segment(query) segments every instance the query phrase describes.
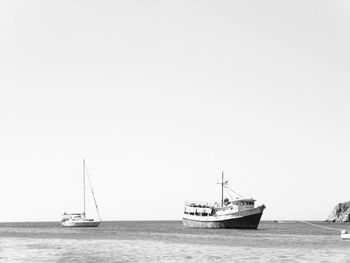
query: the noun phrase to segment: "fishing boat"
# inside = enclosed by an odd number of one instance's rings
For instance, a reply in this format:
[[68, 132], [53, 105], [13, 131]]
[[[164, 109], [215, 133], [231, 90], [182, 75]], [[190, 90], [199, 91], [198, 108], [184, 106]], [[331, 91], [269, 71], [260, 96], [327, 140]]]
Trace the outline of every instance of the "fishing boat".
[[[63, 227], [97, 227], [101, 222], [101, 220], [97, 205], [96, 200], [89, 175], [86, 167], [85, 160], [83, 160], [83, 198], [84, 202], [83, 211], [82, 213], [64, 213], [61, 222], [60, 222]], [[86, 192], [85, 194], [86, 186], [86, 173], [87, 175], [92, 195], [94, 200], [95, 206], [99, 220], [95, 220], [91, 218], [86, 217]]]
[[228, 198], [224, 198], [224, 188], [228, 189], [237, 194], [238, 193], [227, 187], [228, 181], [224, 181], [224, 174], [222, 171], [222, 181], [217, 183], [221, 185], [221, 204], [215, 203], [212, 206], [207, 203], [185, 203], [183, 215], [183, 223], [185, 227], [194, 228], [222, 228], [245, 229], [257, 229], [264, 210], [266, 208], [264, 204], [255, 208], [255, 200], [251, 198], [244, 198], [241, 196], [233, 200], [229, 200]]
[[341, 233], [341, 239], [344, 240], [350, 240], [350, 232], [346, 230], [342, 230]]

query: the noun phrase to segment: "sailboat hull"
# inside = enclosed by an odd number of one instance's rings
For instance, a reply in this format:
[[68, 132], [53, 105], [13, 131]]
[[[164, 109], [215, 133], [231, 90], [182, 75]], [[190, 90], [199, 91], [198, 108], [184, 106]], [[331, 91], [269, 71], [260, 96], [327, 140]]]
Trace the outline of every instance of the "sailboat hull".
[[65, 221], [60, 224], [64, 227], [98, 227], [101, 222], [97, 221]]

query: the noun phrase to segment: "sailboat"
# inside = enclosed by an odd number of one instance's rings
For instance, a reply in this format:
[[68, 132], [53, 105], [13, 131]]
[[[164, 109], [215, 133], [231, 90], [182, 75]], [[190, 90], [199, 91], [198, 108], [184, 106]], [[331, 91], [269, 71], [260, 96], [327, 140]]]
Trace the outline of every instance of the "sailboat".
[[[85, 160], [83, 160], [83, 194], [84, 204], [83, 213], [64, 213], [61, 222], [60, 222], [63, 227], [97, 227], [101, 222], [101, 220], [96, 201], [90, 178], [86, 168]], [[86, 186], [85, 182], [86, 174], [87, 174], [89, 182], [97, 213], [98, 217], [98, 221], [91, 218], [86, 217], [86, 204], [85, 199], [86, 193], [85, 195]]]

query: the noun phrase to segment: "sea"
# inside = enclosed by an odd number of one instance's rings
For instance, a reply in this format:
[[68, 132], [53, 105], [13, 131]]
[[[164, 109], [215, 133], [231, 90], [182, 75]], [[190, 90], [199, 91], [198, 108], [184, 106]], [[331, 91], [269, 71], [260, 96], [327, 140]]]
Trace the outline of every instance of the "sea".
[[0, 223], [0, 262], [134, 262], [187, 262], [320, 262], [350, 262], [350, 241], [340, 240], [340, 229], [350, 229], [350, 224], [333, 224], [321, 222], [310, 222], [314, 225], [296, 221], [282, 221], [277, 223], [272, 221], [261, 221], [258, 230], [212, 229], [189, 229], [184, 227], [181, 221], [115, 221], [111, 222], [102, 222], [98, 228], [63, 228], [56, 222]]

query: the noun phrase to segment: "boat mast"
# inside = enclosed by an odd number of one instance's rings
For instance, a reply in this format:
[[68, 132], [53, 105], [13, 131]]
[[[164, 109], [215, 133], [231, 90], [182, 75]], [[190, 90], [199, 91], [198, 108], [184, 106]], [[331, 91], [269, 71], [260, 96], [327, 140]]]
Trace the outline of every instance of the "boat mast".
[[216, 183], [221, 185], [221, 205], [223, 208], [224, 202], [224, 187], [227, 183], [228, 185], [228, 181], [224, 181], [224, 173], [222, 170], [222, 179], [220, 183], [218, 182]]
[[222, 199], [224, 199], [223, 195], [224, 189], [224, 173], [222, 170], [222, 186], [221, 184], [222, 188], [221, 191], [222, 189], [221, 194], [221, 204], [223, 207], [224, 200]]
[[84, 205], [84, 209], [83, 214], [85, 218], [86, 207], [85, 202], [85, 159], [83, 159], [83, 193]]

